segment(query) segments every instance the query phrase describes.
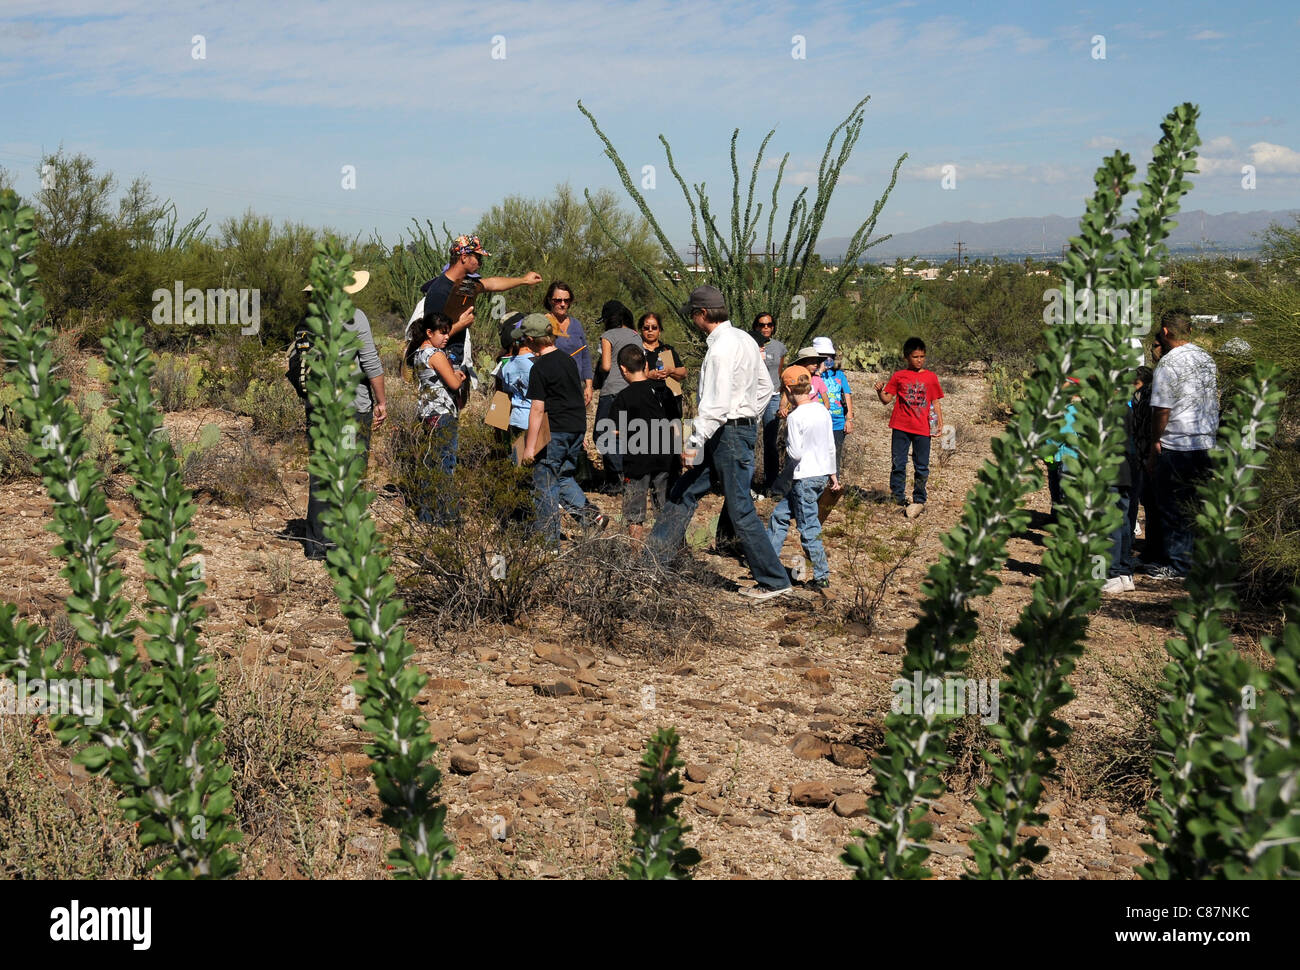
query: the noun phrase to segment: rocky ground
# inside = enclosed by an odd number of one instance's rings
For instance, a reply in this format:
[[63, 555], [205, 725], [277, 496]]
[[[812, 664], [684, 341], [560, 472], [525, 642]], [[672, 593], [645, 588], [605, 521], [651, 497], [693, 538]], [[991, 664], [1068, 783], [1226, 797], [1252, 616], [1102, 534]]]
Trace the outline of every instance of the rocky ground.
[[[418, 664], [432, 677], [421, 699], [439, 747], [449, 828], [459, 846], [455, 869], [473, 878], [604, 877], [614, 875], [630, 834], [629, 796], [643, 740], [660, 725], [676, 725], [687, 765], [684, 815], [703, 860], [701, 878], [846, 878], [838, 856], [863, 818], [870, 766], [925, 570], [937, 557], [999, 424], [982, 420], [985, 388], [977, 377], [948, 378], [947, 419], [957, 430], [956, 448], [935, 458], [928, 507], [913, 520], [888, 504], [869, 502], [851, 516], [841, 504], [826, 523], [834, 586], [828, 598], [807, 590], [757, 606], [720, 589], [704, 603], [715, 632], [704, 642], [687, 636], [665, 657], [634, 649], [592, 650], [581, 645], [551, 611], [539, 611], [525, 626], [495, 625], [432, 637], [415, 629]], [[242, 711], [279, 706], [310, 721], [296, 778], [267, 781], [265, 796], [286, 817], [284, 838], [253, 838], [244, 846], [247, 876], [381, 876], [391, 836], [380, 823], [351, 683], [354, 658], [324, 565], [307, 561], [284, 529], [305, 510], [306, 476], [299, 453], [279, 496], [251, 509], [203, 503], [195, 520], [208, 585], [206, 637], [228, 681], [254, 699]], [[1043, 806], [1051, 818], [1040, 834], [1052, 851], [1039, 872], [1049, 878], [1130, 878], [1141, 857], [1143, 703], [1149, 703], [1180, 588], [1139, 579], [1138, 591], [1105, 601], [1092, 620], [1088, 650], [1071, 681], [1078, 695], [1063, 714], [1076, 731]], [[0, 595], [49, 618], [61, 615], [67, 588], [51, 550], [48, 500], [38, 482], [27, 479], [0, 487]], [[1045, 532], [1034, 530], [1012, 540], [1000, 587], [984, 603], [971, 665], [983, 677], [993, 672], [1038, 571]], [[949, 793], [934, 806], [933, 868], [939, 877], [957, 877], [968, 859], [982, 734], [972, 722], [956, 746]], [[858, 416], [844, 479], [874, 495], [887, 485], [889, 458], [888, 411], [874, 402], [868, 375], [856, 375]], [[132, 596], [143, 591], [135, 511], [120, 481], [108, 485], [112, 513], [127, 523], [119, 538]], [[241, 423], [224, 411], [167, 416], [177, 441], [210, 422], [238, 434]], [[701, 553], [705, 565], [725, 579], [748, 580], [733, 560]], [[381, 494], [372, 511], [386, 524], [401, 517], [400, 502]], [[696, 519], [704, 525], [719, 512], [720, 499], [709, 497]], [[1030, 498], [1031, 508], [1046, 512], [1046, 489]], [[797, 537], [791, 536], [784, 558], [798, 560]], [[85, 783], [67, 768], [63, 783]], [[595, 497], [612, 514], [616, 501]], [[251, 755], [240, 771], [258, 769]]]

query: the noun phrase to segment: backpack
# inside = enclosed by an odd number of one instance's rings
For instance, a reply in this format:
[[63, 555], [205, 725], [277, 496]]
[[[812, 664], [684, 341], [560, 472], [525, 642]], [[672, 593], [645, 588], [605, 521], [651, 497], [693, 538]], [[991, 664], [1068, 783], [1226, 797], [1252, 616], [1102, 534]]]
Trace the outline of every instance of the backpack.
[[289, 348], [287, 378], [299, 397], [305, 401], [307, 397], [307, 379], [309, 371], [308, 355], [313, 348], [314, 336], [306, 326], [300, 326], [295, 332], [294, 339]]

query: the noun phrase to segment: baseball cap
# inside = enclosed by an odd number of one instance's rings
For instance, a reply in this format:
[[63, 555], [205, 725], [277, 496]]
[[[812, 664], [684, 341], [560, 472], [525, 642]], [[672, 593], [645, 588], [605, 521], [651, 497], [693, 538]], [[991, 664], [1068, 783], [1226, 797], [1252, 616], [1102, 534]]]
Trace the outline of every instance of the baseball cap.
[[835, 356], [835, 350], [831, 339], [827, 337], [815, 337], [812, 346], [817, 353], [824, 356], [831, 357]]
[[689, 318], [696, 309], [725, 309], [725, 302], [721, 291], [716, 287], [709, 285], [703, 285], [692, 290], [688, 302], [682, 306], [682, 315]]
[[508, 346], [523, 336], [521, 324], [525, 316], [519, 312], [512, 312], [505, 317], [499, 327], [499, 333], [502, 346]]
[[519, 326], [524, 337], [536, 338], [552, 334], [551, 325], [546, 315], [538, 313], [532, 313], [523, 318]]
[[479, 237], [474, 235], [459, 235], [452, 243], [450, 254], [453, 260], [464, 254], [476, 254], [485, 258], [490, 255], [483, 248]]
[[807, 368], [797, 365], [791, 365], [784, 369], [781, 374], [781, 381], [784, 386], [791, 387], [804, 382], [811, 382], [811, 373]]

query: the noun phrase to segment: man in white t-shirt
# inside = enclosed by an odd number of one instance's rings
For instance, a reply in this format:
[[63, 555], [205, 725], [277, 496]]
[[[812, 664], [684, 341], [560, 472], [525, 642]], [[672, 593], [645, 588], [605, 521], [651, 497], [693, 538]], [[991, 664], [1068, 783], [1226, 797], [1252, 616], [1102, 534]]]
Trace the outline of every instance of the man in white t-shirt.
[[1192, 564], [1196, 494], [1197, 487], [1211, 472], [1210, 450], [1215, 446], [1219, 419], [1218, 406], [1217, 369], [1212, 356], [1191, 342], [1191, 322], [1187, 314], [1170, 312], [1163, 317], [1159, 339], [1163, 352], [1154, 373], [1151, 401], [1152, 443], [1147, 469], [1154, 474], [1154, 485], [1164, 529], [1163, 562], [1146, 566], [1146, 575], [1160, 579], [1179, 579], [1187, 576]]

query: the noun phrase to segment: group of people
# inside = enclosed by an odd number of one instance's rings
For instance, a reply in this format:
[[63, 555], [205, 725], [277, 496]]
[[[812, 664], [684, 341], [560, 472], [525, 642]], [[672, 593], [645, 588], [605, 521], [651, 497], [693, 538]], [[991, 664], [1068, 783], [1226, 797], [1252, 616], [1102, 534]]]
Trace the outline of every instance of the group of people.
[[[1184, 312], [1166, 312], [1150, 349], [1155, 367], [1140, 366], [1134, 374], [1133, 389], [1125, 414], [1126, 449], [1114, 491], [1122, 516], [1111, 542], [1111, 562], [1101, 591], [1107, 595], [1133, 591], [1135, 571], [1155, 580], [1181, 580], [1191, 571], [1195, 526], [1196, 489], [1208, 476], [1219, 423], [1217, 370], [1213, 357], [1191, 341], [1191, 320]], [[1055, 450], [1048, 462], [1048, 481], [1054, 516], [1063, 498], [1063, 480], [1068, 474], [1067, 459], [1078, 455], [1069, 442], [1075, 433], [1076, 407], [1068, 404]], [[1138, 520], [1139, 504], [1145, 511], [1145, 531]], [[1136, 548], [1139, 537], [1143, 539], [1140, 560]], [[1077, 378], [1066, 378], [1067, 387], [1078, 384]]]
[[[576, 479], [592, 397], [599, 390], [594, 437], [603, 464], [602, 492], [622, 495], [626, 530], [664, 564], [676, 557], [700, 500], [714, 487], [724, 494], [717, 544], [744, 559], [756, 583], [740, 592], [761, 601], [789, 591], [799, 570], [786, 569], [779, 557], [793, 522], [812, 568], [811, 586], [824, 590], [831, 584], [829, 566], [821, 538], [821, 523], [840, 492], [845, 440], [854, 430], [853, 392], [829, 338], [819, 337], [792, 355], [775, 336], [774, 317], [760, 312], [747, 330], [733, 326], [722, 293], [713, 286], [696, 287], [681, 312], [705, 338], [695, 419], [683, 423], [682, 386], [688, 372], [676, 349], [664, 342], [662, 320], [651, 311], [638, 318], [618, 300], [601, 307], [599, 357], [594, 360], [582, 324], [572, 316], [574, 288], [556, 280], [545, 291], [541, 313], [508, 315], [499, 328], [501, 355], [490, 377], [506, 416], [497, 427], [502, 450], [533, 469], [534, 522], [549, 539], [559, 541], [564, 512], [590, 532], [606, 528], [610, 519], [589, 500]], [[1135, 569], [1157, 579], [1178, 579], [1190, 571], [1195, 490], [1208, 471], [1218, 423], [1216, 370], [1211, 356], [1191, 342], [1190, 319], [1184, 314], [1166, 314], [1152, 351], [1158, 366], [1138, 369], [1126, 419], [1127, 449], [1115, 491], [1124, 522], [1115, 532], [1106, 594], [1132, 590]], [[427, 431], [426, 467], [455, 473], [459, 419], [474, 380], [470, 340], [476, 296], [543, 282], [536, 272], [519, 277], [482, 277], [484, 249], [476, 236], [455, 239], [446, 268], [425, 286], [408, 324], [405, 360], [419, 386], [415, 417]], [[880, 403], [892, 406], [890, 493], [897, 505], [925, 506], [931, 441], [944, 428], [941, 385], [926, 364], [926, 344], [914, 336], [903, 345], [905, 367], [874, 387]], [[364, 454], [370, 430], [388, 416], [383, 373], [366, 317], [359, 310], [347, 326], [359, 336], [362, 379], [353, 400]], [[1076, 409], [1070, 404], [1047, 475], [1054, 509], [1060, 503]], [[456, 519], [455, 488], [442, 487], [417, 512], [423, 520], [448, 525]], [[307, 523], [308, 556], [322, 559], [327, 549], [312, 480]], [[1146, 507], [1146, 535], [1140, 567], [1134, 549], [1139, 503]], [[776, 502], [765, 523], [755, 502], [765, 494]], [[910, 502], [905, 485], [909, 454], [915, 467]], [[657, 512], [652, 531], [646, 528], [647, 499]], [[760, 434], [763, 454], [762, 475], [755, 475]], [[365, 286], [365, 273], [358, 273], [349, 293]]]

